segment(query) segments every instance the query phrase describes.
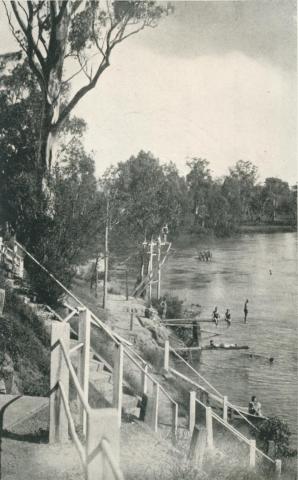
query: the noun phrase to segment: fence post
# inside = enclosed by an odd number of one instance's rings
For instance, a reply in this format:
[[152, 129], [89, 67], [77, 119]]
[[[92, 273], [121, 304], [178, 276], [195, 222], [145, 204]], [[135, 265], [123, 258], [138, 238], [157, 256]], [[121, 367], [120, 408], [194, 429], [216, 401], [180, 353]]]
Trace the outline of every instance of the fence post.
[[252, 439], [248, 442], [250, 442], [250, 448], [249, 461], [249, 465], [251, 468], [255, 468], [256, 460], [256, 440], [254, 439]]
[[167, 340], [165, 341], [164, 352], [164, 369], [167, 373], [169, 369], [169, 354], [170, 350], [169, 341]]
[[281, 475], [281, 469], [282, 463], [280, 459], [276, 459], [275, 462], [275, 470], [277, 477], [280, 477]]
[[206, 407], [206, 420], [207, 438], [207, 444], [208, 448], [212, 449], [213, 447], [213, 425], [212, 420], [213, 422], [212, 415], [212, 411], [211, 407]]
[[158, 430], [158, 423], [159, 403], [159, 384], [155, 383], [153, 385], [153, 410], [152, 425], [154, 432], [157, 432]]
[[114, 357], [113, 380], [113, 407], [117, 409], [118, 413], [118, 425], [120, 428], [121, 424], [122, 403], [123, 389], [123, 344], [118, 344], [120, 345], [115, 345], [114, 350]]
[[67, 399], [68, 399], [69, 389], [69, 371], [60, 345], [59, 340], [63, 340], [65, 347], [67, 353], [69, 351], [70, 335], [70, 327], [68, 323], [63, 323], [56, 321], [52, 321], [51, 332], [51, 354], [50, 377], [50, 407], [49, 430], [49, 442], [52, 443], [68, 441], [68, 421], [58, 385], [58, 381], [62, 382]]
[[188, 456], [189, 459], [195, 467], [201, 468], [203, 463], [203, 459], [206, 442], [206, 428], [202, 427], [201, 429], [198, 425], [195, 425], [193, 431], [191, 439], [190, 448]]
[[148, 388], [148, 378], [146, 374], [148, 373], [148, 364], [145, 364], [144, 367], [144, 371], [142, 371], [142, 390], [143, 394], [147, 394]]
[[115, 478], [110, 466], [105, 457], [101, 447], [101, 442], [104, 437], [110, 444], [117, 464], [119, 461], [120, 441], [120, 437], [118, 425], [118, 414], [116, 410], [111, 408], [106, 408], [104, 409], [91, 409], [90, 413], [87, 420], [86, 456], [86, 472], [87, 480], [114, 480]]
[[196, 392], [194, 391], [190, 391], [189, 404], [189, 430], [192, 434], [195, 425], [196, 417]]
[[[89, 383], [90, 357], [90, 344], [91, 322], [91, 312], [87, 309], [80, 313], [78, 331], [78, 341], [84, 344], [80, 351], [79, 355], [78, 370], [78, 376], [80, 384], [84, 393], [84, 397], [87, 404], [88, 403]], [[79, 400], [80, 423], [83, 428], [83, 433], [86, 434], [86, 412], [81, 402]]]
[[133, 309], [131, 309], [130, 314], [130, 331], [133, 331], [134, 317], [134, 313]]
[[178, 404], [176, 403], [172, 403], [172, 442], [174, 446], [176, 443], [177, 438], [178, 422]]
[[223, 398], [223, 420], [227, 422], [228, 420], [228, 398], [229, 397], [225, 396]]

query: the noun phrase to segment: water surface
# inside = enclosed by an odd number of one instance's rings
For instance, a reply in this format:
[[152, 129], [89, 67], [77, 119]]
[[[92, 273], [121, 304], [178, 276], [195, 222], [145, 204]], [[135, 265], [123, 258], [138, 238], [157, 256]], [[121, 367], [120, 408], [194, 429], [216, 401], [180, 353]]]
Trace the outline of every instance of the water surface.
[[[201, 362], [196, 367], [221, 392], [228, 395], [231, 402], [246, 406], [251, 395], [256, 395], [262, 403], [264, 415], [279, 415], [289, 422], [293, 435], [293, 439], [297, 444], [297, 339], [297, 267], [296, 260], [297, 246], [295, 233], [258, 234], [242, 235], [232, 239], [218, 239], [211, 241], [179, 242], [179, 246], [175, 245], [175, 252], [167, 261], [164, 267], [162, 281], [162, 290], [177, 295], [188, 304], [199, 303], [202, 307], [202, 318], [210, 318], [212, 310], [217, 305], [222, 318], [226, 308], [230, 308], [232, 316], [232, 326], [228, 328], [223, 320], [217, 328], [211, 324], [202, 324], [202, 328], [223, 334], [213, 340], [220, 342], [230, 342], [249, 346], [249, 351], [202, 351]], [[196, 259], [197, 251], [205, 248], [212, 249], [213, 259], [211, 263], [200, 262]], [[243, 307], [246, 299], [250, 300], [247, 324], [243, 323]], [[209, 344], [208, 333], [204, 333], [202, 343]], [[274, 357], [273, 365], [269, 363], [268, 357]], [[254, 353], [256, 357], [250, 358], [249, 353]]]

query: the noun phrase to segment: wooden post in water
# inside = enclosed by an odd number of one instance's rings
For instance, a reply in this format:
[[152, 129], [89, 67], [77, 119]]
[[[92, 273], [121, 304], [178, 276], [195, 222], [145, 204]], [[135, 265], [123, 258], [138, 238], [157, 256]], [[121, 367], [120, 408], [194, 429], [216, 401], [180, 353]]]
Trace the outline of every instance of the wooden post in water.
[[207, 444], [208, 448], [213, 449], [213, 426], [212, 411], [211, 407], [206, 407], [206, 420], [207, 438]]
[[[83, 347], [81, 349], [79, 353], [78, 372], [78, 378], [81, 386], [84, 393], [84, 399], [88, 405], [89, 383], [90, 357], [90, 344], [91, 322], [91, 312], [87, 309], [80, 313], [79, 323], [78, 330], [78, 339], [79, 343], [83, 343]], [[86, 434], [87, 422], [86, 412], [81, 402], [79, 400], [80, 423], [83, 428], [83, 433]]]
[[193, 335], [193, 339], [192, 346], [199, 346], [200, 331], [200, 327], [196, 321], [193, 321], [192, 324]]
[[188, 428], [189, 426], [189, 430], [192, 434], [195, 425], [196, 419], [196, 392], [194, 391], [190, 391], [189, 404], [189, 423]]
[[250, 442], [250, 446], [249, 461], [249, 465], [251, 468], [255, 468], [256, 460], [256, 440], [254, 439], [252, 439], [248, 442]]
[[52, 321], [51, 326], [51, 352], [50, 375], [50, 406], [49, 429], [49, 443], [62, 443], [68, 441], [68, 421], [66, 413], [58, 384], [59, 380], [62, 383], [67, 400], [68, 399], [69, 389], [69, 372], [62, 350], [59, 340], [63, 340], [67, 354], [68, 353], [70, 340], [70, 327], [68, 323], [64, 323], [57, 321]]

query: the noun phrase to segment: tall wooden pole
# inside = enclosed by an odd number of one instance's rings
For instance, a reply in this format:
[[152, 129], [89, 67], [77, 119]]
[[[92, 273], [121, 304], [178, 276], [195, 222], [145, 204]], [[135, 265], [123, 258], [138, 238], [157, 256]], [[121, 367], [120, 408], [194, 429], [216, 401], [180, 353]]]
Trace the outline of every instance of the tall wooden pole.
[[150, 247], [149, 256], [150, 254], [149, 261], [148, 271], [149, 277], [149, 300], [151, 303], [152, 295], [152, 284], [153, 266], [153, 247], [154, 245], [152, 237], [150, 243]]
[[128, 301], [128, 295], [129, 297], [128, 292], [128, 270], [127, 267], [125, 273], [126, 289], [126, 301]]
[[108, 248], [109, 236], [109, 220], [110, 222], [109, 215], [109, 198], [107, 197], [106, 215], [105, 234], [105, 242], [104, 263], [104, 278], [103, 299], [103, 309], [105, 309], [107, 304], [107, 294], [108, 274], [108, 268], [109, 252]]
[[160, 239], [159, 237], [157, 245], [158, 249], [157, 259], [158, 265], [158, 273], [157, 290], [157, 299], [159, 300], [161, 296], [161, 266], [160, 262], [161, 254], [161, 244]]

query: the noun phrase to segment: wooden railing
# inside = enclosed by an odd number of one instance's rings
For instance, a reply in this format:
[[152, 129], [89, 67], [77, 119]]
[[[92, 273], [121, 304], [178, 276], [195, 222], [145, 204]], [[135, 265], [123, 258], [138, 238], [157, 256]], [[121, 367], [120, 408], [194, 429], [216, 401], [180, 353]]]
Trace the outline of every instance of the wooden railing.
[[[70, 435], [78, 452], [83, 468], [86, 480], [124, 480], [123, 475], [119, 467], [119, 440], [118, 415], [116, 409], [91, 409], [88, 400], [88, 386], [89, 380], [86, 356], [89, 350], [91, 313], [87, 310], [81, 313], [85, 316], [80, 322], [85, 335], [85, 341], [78, 344], [76, 349], [69, 349], [70, 337], [70, 325], [66, 322], [52, 322], [51, 346], [51, 365], [50, 424], [49, 437], [50, 443], [67, 442]], [[80, 405], [78, 426], [82, 427], [82, 434], [81, 439], [77, 432], [76, 423], [73, 417], [69, 401], [69, 384], [70, 378], [74, 387]], [[77, 374], [71, 360], [70, 355], [75, 351], [79, 352], [78, 370]]]
[[18, 248], [16, 242], [13, 243], [12, 248], [5, 242], [3, 242], [3, 238], [0, 236], [0, 249], [1, 261], [8, 269], [12, 274], [19, 278], [23, 278], [24, 270], [24, 265], [23, 258], [18, 253]]
[[[227, 396], [223, 396], [220, 392], [176, 352], [174, 349], [170, 348], [169, 341], [165, 342], [164, 361], [164, 366], [165, 370], [171, 372], [174, 376], [187, 383], [204, 393], [207, 404], [198, 399], [196, 391], [190, 391], [189, 412], [189, 429], [192, 434], [196, 423], [196, 404], [200, 405], [205, 409], [206, 419], [206, 439], [208, 448], [213, 448], [213, 419], [222, 425], [238, 439], [246, 443], [249, 447], [249, 463], [250, 467], [255, 467], [256, 463], [256, 453], [258, 453], [262, 458], [275, 465], [277, 475], [281, 474], [281, 460], [277, 459], [273, 459], [257, 448], [255, 439], [249, 439], [234, 427], [228, 423], [228, 407], [232, 411], [234, 410], [240, 413], [239, 409], [229, 402]], [[187, 365], [189, 369], [205, 382], [208, 386], [214, 390], [217, 394], [211, 392], [201, 385], [170, 366], [169, 359], [170, 350], [172, 352]], [[223, 409], [223, 418], [216, 414], [209, 404], [210, 399], [220, 404]], [[241, 414], [248, 423], [255, 428], [253, 424]]]
[[[105, 332], [110, 340], [114, 343], [113, 392], [113, 406], [117, 409], [118, 415], [118, 425], [121, 426], [122, 400], [123, 374], [123, 356], [124, 354], [131, 360], [141, 373], [143, 393], [147, 395], [147, 379], [153, 383], [153, 398], [151, 399], [154, 403], [154, 415], [149, 423], [156, 432], [158, 428], [159, 394], [161, 391], [168, 399], [171, 403], [172, 413], [172, 438], [174, 443], [177, 434], [178, 410], [178, 405], [154, 377], [149, 372], [149, 364], [132, 348], [132, 344], [117, 333], [113, 331], [90, 310], [88, 310], [85, 304], [67, 288], [32, 255], [19, 243], [15, 242], [18, 247], [35, 263], [75, 302], [76, 306], [66, 305], [69, 310], [69, 314], [64, 318], [54, 312], [57, 319], [63, 323], [67, 324], [74, 316], [79, 315], [81, 311], [86, 311], [90, 312], [89, 330], [91, 324]], [[85, 360], [85, 366], [81, 366], [85, 374], [86, 379], [87, 377], [86, 369], [87, 360]], [[79, 342], [81, 341], [79, 333]], [[85, 348], [85, 355], [87, 355]]]

